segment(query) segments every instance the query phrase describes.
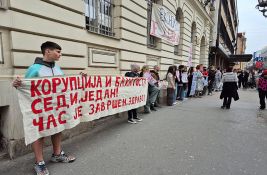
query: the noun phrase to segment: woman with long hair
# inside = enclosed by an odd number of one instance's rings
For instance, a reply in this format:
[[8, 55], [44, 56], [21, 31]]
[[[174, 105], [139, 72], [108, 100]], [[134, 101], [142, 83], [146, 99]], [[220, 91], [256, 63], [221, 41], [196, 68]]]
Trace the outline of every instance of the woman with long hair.
[[192, 97], [190, 95], [192, 83], [194, 70], [194, 67], [190, 67], [188, 71], [188, 84], [187, 97]]
[[195, 78], [196, 83], [195, 96], [196, 97], [201, 97], [200, 95], [203, 90], [204, 85], [203, 80], [203, 78], [204, 80], [203, 75], [200, 70], [202, 69], [202, 66], [201, 65], [197, 65], [196, 68], [196, 72], [194, 72], [193, 78], [193, 82]]
[[174, 105], [175, 104], [175, 100], [177, 100], [173, 97], [175, 97], [175, 89], [176, 91], [175, 83], [175, 79], [176, 73], [175, 68], [174, 66], [170, 66], [168, 69], [166, 76], [166, 79], [168, 83], [167, 90], [167, 105], [170, 106]]

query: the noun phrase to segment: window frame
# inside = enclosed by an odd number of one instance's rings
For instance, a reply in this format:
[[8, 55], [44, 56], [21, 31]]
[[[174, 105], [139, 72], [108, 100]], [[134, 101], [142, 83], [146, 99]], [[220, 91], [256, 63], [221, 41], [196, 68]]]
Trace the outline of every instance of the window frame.
[[114, 9], [115, 5], [113, 4], [113, 0], [84, 0], [85, 6], [85, 21], [86, 29], [90, 32], [96, 33], [101, 35], [113, 37], [115, 36], [114, 29]]
[[146, 0], [147, 2], [147, 47], [157, 49], [159, 49], [159, 43], [161, 40], [161, 39], [156, 37], [152, 35], [150, 35], [151, 22], [152, 12], [153, 3], [157, 4], [161, 4], [162, 6], [162, 1], [160, 0]]

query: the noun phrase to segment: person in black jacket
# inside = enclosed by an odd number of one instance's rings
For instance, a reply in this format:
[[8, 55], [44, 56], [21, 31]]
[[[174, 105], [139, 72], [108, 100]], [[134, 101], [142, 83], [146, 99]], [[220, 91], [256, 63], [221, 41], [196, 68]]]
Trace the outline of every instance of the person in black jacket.
[[[155, 65], [153, 70], [150, 70], [151, 74], [156, 81], [157, 79], [158, 83], [160, 81], [159, 70], [160, 72], [160, 67], [157, 65]], [[159, 105], [159, 97], [160, 93], [158, 93], [156, 100], [154, 104], [154, 107], [160, 107], [158, 108], [162, 107]], [[157, 87], [159, 87], [159, 84], [156, 84]]]
[[222, 80], [223, 84], [223, 88], [220, 97], [220, 99], [224, 99], [223, 104], [223, 106], [221, 106], [222, 109], [227, 108], [225, 109], [230, 109], [231, 101], [233, 97], [235, 101], [239, 99], [238, 93], [237, 90], [238, 89], [237, 84], [238, 81], [237, 74], [232, 71], [234, 69], [231, 67], [229, 67], [223, 75]]
[[[136, 122], [140, 122], [143, 120], [141, 119], [137, 116], [137, 109], [132, 109], [128, 111], [128, 122], [134, 124], [138, 123]], [[136, 64], [132, 64], [131, 66], [131, 70], [130, 72], [126, 72], [125, 76], [128, 77], [138, 77], [140, 76], [138, 72], [140, 71], [140, 66]]]
[[238, 88], [241, 88], [241, 84], [243, 87], [244, 89], [244, 82], [243, 84], [244, 75], [242, 70], [241, 69], [238, 73]]
[[212, 95], [213, 86], [215, 81], [215, 72], [216, 74], [214, 66], [210, 66], [210, 68], [208, 74], [208, 95]]
[[248, 71], [244, 71], [244, 76], [243, 83], [244, 81], [243, 88], [247, 88], [248, 86], [248, 81], [249, 75]]

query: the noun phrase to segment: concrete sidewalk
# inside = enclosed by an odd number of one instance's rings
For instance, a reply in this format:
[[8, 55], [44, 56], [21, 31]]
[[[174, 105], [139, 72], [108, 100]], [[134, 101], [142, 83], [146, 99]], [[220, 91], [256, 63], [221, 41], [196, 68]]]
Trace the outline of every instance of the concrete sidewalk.
[[[219, 98], [219, 93], [201, 98], [188, 99], [188, 100], [175, 106], [168, 107], [164, 107], [148, 115], [142, 115], [143, 121], [137, 124], [131, 124], [127, 123], [126, 118], [119, 119], [112, 124], [101, 127], [91, 133], [84, 134], [64, 142], [64, 151], [73, 153], [78, 159], [72, 164], [55, 164], [48, 161], [51, 154], [51, 147], [45, 148], [45, 159], [51, 175], [73, 175], [149, 175], [247, 175], [257, 174], [264, 175], [267, 171], [267, 136], [267, 110], [263, 111], [258, 111], [258, 96], [256, 90], [239, 90], [240, 98], [239, 102], [232, 102], [231, 110], [219, 109], [223, 102]], [[4, 160], [0, 162], [0, 175], [33, 174], [33, 154], [29, 154], [14, 160]]]

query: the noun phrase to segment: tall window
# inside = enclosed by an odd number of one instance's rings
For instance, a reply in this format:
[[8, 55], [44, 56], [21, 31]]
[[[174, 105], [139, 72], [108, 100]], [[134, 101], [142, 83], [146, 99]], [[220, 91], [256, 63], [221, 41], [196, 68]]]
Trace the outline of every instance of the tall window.
[[181, 55], [182, 53], [183, 36], [183, 30], [184, 20], [183, 13], [181, 8], [178, 8], [177, 12], [176, 13], [176, 19], [177, 21], [180, 25], [180, 33], [179, 40], [179, 44], [174, 46], [174, 54], [177, 55]]
[[196, 22], [193, 22], [191, 28], [191, 41], [192, 47], [191, 45], [192, 49], [192, 59], [196, 59], [195, 50], [196, 52], [196, 45], [198, 44], [197, 42], [198, 38], [197, 37], [197, 33]]
[[112, 16], [113, 11], [113, 7], [112, 0], [84, 0], [85, 2], [86, 10], [85, 8], [86, 24], [86, 29], [90, 31], [109, 36], [114, 36], [113, 27], [113, 14]]
[[0, 64], [3, 64], [4, 63], [4, 59], [3, 56], [4, 58], [3, 53], [3, 46], [2, 37], [2, 33], [0, 33]]
[[157, 46], [157, 44], [159, 40], [157, 37], [150, 35], [151, 21], [152, 9], [153, 3], [159, 3], [159, 0], [147, 0], [147, 6], [148, 4], [147, 13], [147, 43], [148, 47], [156, 48]]

